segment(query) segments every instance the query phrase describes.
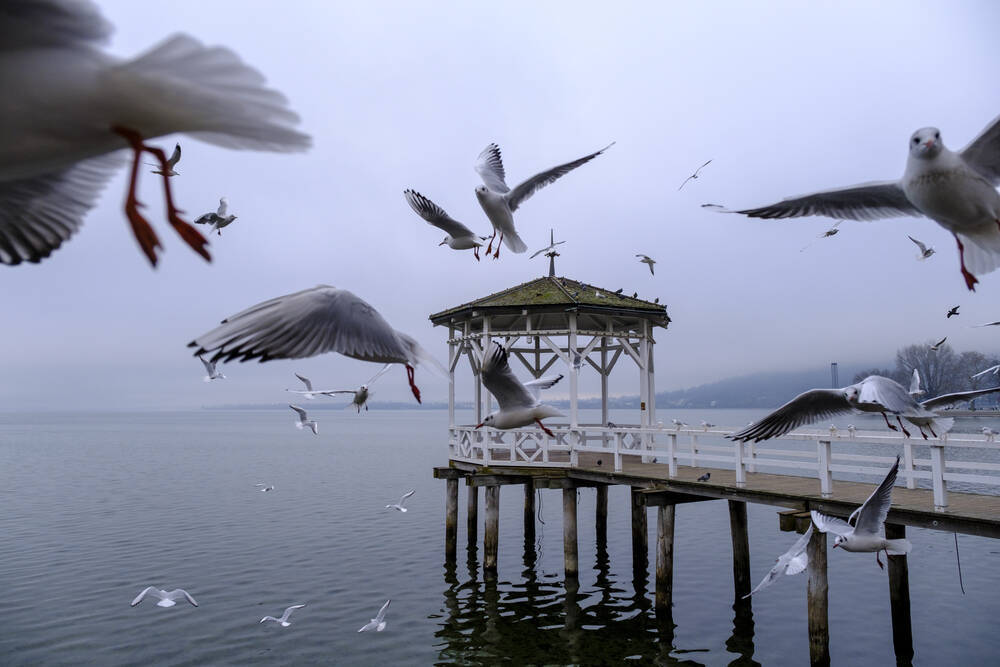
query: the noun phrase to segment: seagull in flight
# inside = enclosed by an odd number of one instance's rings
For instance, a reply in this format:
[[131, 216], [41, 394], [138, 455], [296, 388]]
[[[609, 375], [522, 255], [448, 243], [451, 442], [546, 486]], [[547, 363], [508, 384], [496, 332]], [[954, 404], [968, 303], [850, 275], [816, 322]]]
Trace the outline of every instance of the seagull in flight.
[[272, 616], [268, 615], [260, 619], [259, 624], [263, 624], [267, 621], [272, 621], [277, 623], [282, 627], [286, 627], [290, 626], [289, 618], [292, 612], [297, 609], [303, 608], [306, 604], [299, 604], [287, 607], [280, 618], [276, 618]]
[[267, 300], [223, 320], [221, 325], [188, 343], [188, 347], [195, 347], [195, 356], [213, 352], [212, 361], [238, 359], [242, 362], [258, 358], [261, 362], [277, 359], [295, 359], [311, 357], [326, 352], [338, 352], [346, 356], [364, 361], [405, 364], [411, 391], [419, 404], [420, 392], [414, 381], [414, 369], [420, 362], [429, 362], [443, 373], [443, 367], [410, 336], [392, 328], [379, 312], [365, 301], [349, 291], [326, 285], [319, 286]]
[[[830, 237], [836, 235], [839, 231], [838, 226], [842, 222], [838, 220], [829, 228], [823, 233], [816, 238], [822, 239]], [[809, 241], [811, 242], [807, 244], [800, 249], [800, 252], [803, 252], [807, 249], [812, 245], [813, 241]]]
[[[866, 183], [794, 197], [763, 207], [734, 211], [748, 216], [769, 219], [821, 215], [838, 219], [868, 220], [909, 216], [930, 218], [954, 235], [958, 249], [961, 273], [968, 289], [973, 292], [978, 280], [976, 275], [990, 272], [1000, 266], [1000, 194], [996, 189], [1000, 182], [1000, 116], [991, 122], [972, 142], [957, 153], [944, 146], [940, 130], [934, 127], [920, 128], [912, 134], [908, 143], [909, 155], [904, 173], [899, 180]], [[702, 206], [721, 208], [711, 204]]]
[[272, 491], [276, 488], [272, 485], [268, 485], [263, 483], [258, 483], [254, 486], [262, 487], [264, 487], [259, 489], [259, 491], [263, 492], [267, 492]]
[[371, 619], [369, 623], [360, 628], [358, 632], [363, 632], [373, 630], [380, 632], [384, 631], [386, 627], [385, 614], [392, 599], [387, 599], [387, 600], [377, 613], [376, 617]]
[[692, 174], [685, 179], [679, 187], [677, 191], [680, 191], [688, 181], [699, 178], [700, 171], [706, 166], [712, 162], [711, 158], [703, 164]]
[[978, 325], [973, 325], [976, 327], [983, 327], [996, 326], [1000, 325], [1000, 320], [996, 321], [995, 321]]
[[208, 233], [217, 232], [221, 237], [221, 229], [227, 226], [237, 219], [236, 215], [227, 215], [228, 201], [226, 197], [221, 197], [219, 201], [220, 202], [216, 212], [210, 212], [202, 215], [193, 221], [197, 224], [207, 224], [212, 226]]
[[0, 67], [5, 91], [31, 91], [12, 103], [0, 105], [0, 264], [42, 261], [76, 233], [88, 211], [97, 204], [101, 190], [127, 160], [117, 151], [130, 149], [128, 184], [124, 210], [140, 249], [155, 267], [162, 244], [143, 212], [137, 193], [143, 154], [150, 154], [161, 169], [167, 220], [187, 245], [209, 262], [206, 237], [185, 220], [172, 196], [169, 160], [163, 150], [148, 141], [172, 133], [190, 133], [193, 137], [225, 148], [282, 152], [303, 151], [311, 145], [309, 137], [291, 128], [299, 121], [280, 92], [263, 86], [264, 77], [225, 46], [207, 46], [187, 34], [174, 34], [135, 57], [124, 60], [103, 50], [114, 30], [93, 1], [39, 0], [4, 2], [0, 18]]
[[767, 587], [783, 575], [793, 575], [804, 571], [808, 564], [807, 546], [812, 536], [814, 528], [811, 522], [809, 527], [786, 552], [779, 556], [775, 564], [765, 576], [763, 580], [748, 594], [742, 597], [745, 599]]
[[908, 392], [911, 396], [917, 397], [926, 393], [920, 387], [920, 376], [917, 368], [914, 368], [912, 372], [910, 385]]
[[891, 503], [891, 495], [896, 479], [900, 460], [898, 455], [894, 464], [880, 484], [864, 503], [845, 520], [825, 515], [815, 510], [810, 513], [818, 531], [837, 534], [832, 548], [840, 548], [849, 552], [875, 552], [877, 562], [880, 568], [885, 569], [879, 557], [879, 552], [885, 551], [887, 555], [904, 555], [911, 550], [911, 543], [905, 539], [886, 539], [883, 534], [883, 528]]
[[595, 158], [612, 146], [613, 142], [604, 148], [581, 158], [552, 168], [534, 175], [512, 189], [508, 187], [505, 181], [506, 176], [499, 147], [496, 143], [489, 144], [479, 155], [475, 168], [485, 184], [475, 189], [476, 197], [493, 226], [494, 232], [486, 251], [487, 255], [491, 253], [493, 240], [499, 232], [500, 237], [494, 259], [499, 257], [500, 243], [505, 243], [511, 252], [524, 253], [528, 249], [515, 230], [513, 215], [520, 205], [538, 191], [571, 171]]
[[387, 504], [384, 509], [395, 509], [400, 512], [406, 513], [409, 510], [404, 505], [405, 500], [415, 494], [415, 490], [412, 490], [402, 495], [398, 503], [394, 504]]
[[929, 347], [930, 351], [938, 351], [945, 342], [947, 340], [947, 336], [930, 346]]
[[408, 189], [404, 191], [404, 196], [410, 206], [419, 216], [432, 225], [446, 232], [446, 237], [439, 245], [447, 245], [452, 249], [458, 250], [473, 249], [475, 260], [480, 261], [479, 249], [487, 237], [479, 236], [462, 223], [453, 219], [439, 206], [418, 192]]
[[950, 309], [949, 309], [946, 315], [946, 318], [951, 318], [949, 317], [960, 315], [959, 310], [960, 306], [956, 306]]
[[179, 143], [176, 143], [175, 148], [169, 159], [167, 159], [165, 166], [161, 166], [150, 163], [145, 163], [149, 166], [159, 166], [159, 168], [151, 171], [151, 173], [170, 177], [172, 177], [180, 174], [173, 169], [181, 157], [181, 148]]
[[539, 250], [532, 254], [529, 259], [532, 259], [541, 254], [555, 251], [555, 246], [565, 243], [565, 241], [561, 241], [557, 242], [554, 241], [554, 229], [550, 229], [550, 244], [546, 247]]
[[203, 379], [204, 382], [210, 382], [216, 379], [225, 379], [226, 376], [220, 371], [217, 370], [215, 362], [204, 359], [202, 355], [197, 356], [204, 366], [207, 374]]
[[170, 591], [159, 589], [152, 586], [146, 588], [131, 602], [131, 606], [136, 606], [148, 595], [158, 598], [157, 606], [162, 607], [171, 607], [175, 605], [176, 601], [184, 599], [195, 607], [199, 606], [192, 596], [186, 591], [182, 589], [177, 589]]
[[475, 428], [487, 426], [499, 429], [510, 429], [528, 425], [534, 422], [548, 435], [554, 437], [554, 433], [542, 424], [541, 419], [549, 417], [564, 416], [561, 412], [540, 402], [540, 390], [550, 388], [562, 379], [564, 375], [549, 376], [523, 383], [515, 375], [509, 366], [507, 350], [495, 340], [493, 350], [483, 363], [481, 370], [482, 381], [487, 389], [496, 399], [500, 409], [485, 417]]
[[391, 368], [392, 364], [387, 364], [379, 371], [365, 384], [356, 389], [331, 390], [320, 393], [331, 396], [338, 394], [352, 394], [352, 401], [347, 407], [355, 406], [359, 414], [363, 406], [368, 411], [367, 402], [374, 392], [370, 392], [369, 388], [374, 382]]
[[306, 410], [298, 406], [290, 404], [289, 407], [297, 413], [300, 419], [295, 424], [296, 428], [301, 430], [305, 427], [307, 427], [316, 435], [318, 435], [318, 423], [314, 420], [309, 420]]
[[657, 262], [645, 254], [636, 254], [635, 257], [639, 258], [640, 263], [647, 264], [651, 273], [651, 275], [655, 275], [654, 268], [654, 264]]
[[917, 258], [919, 260], [926, 260], [936, 252], [934, 248], [926, 246], [925, 244], [909, 235], [908, 238], [915, 244], [916, 244], [920, 252]]

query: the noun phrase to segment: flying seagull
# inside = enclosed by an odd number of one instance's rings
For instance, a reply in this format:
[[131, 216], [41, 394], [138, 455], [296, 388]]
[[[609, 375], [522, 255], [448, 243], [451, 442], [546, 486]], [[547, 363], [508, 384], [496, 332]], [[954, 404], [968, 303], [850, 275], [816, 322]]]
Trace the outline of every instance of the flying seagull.
[[995, 321], [978, 325], [973, 325], [976, 327], [1000, 326], [1000, 320], [996, 321]]
[[189, 593], [182, 589], [177, 589], [170, 591], [159, 589], [152, 586], [146, 588], [131, 602], [131, 606], [136, 606], [148, 595], [158, 598], [157, 606], [162, 607], [171, 607], [175, 605], [178, 600], [184, 599], [197, 608], [198, 604]]
[[415, 490], [412, 490], [402, 495], [398, 503], [394, 504], [387, 504], [384, 509], [395, 509], [400, 512], [406, 513], [409, 510], [404, 505], [405, 500], [415, 494]]
[[205, 360], [201, 355], [197, 356], [204, 366], [207, 374], [203, 379], [204, 382], [210, 382], [216, 379], [225, 379], [225, 375], [216, 369], [216, 362]]
[[267, 492], [272, 491], [276, 488], [272, 485], [268, 485], [261, 483], [259, 483], [254, 486], [263, 487], [259, 489], [259, 491], [263, 492]]
[[825, 515], [815, 510], [810, 513], [818, 531], [836, 533], [833, 549], [838, 547], [850, 552], [875, 552], [877, 562], [880, 568], [884, 568], [878, 554], [883, 550], [887, 555], [904, 555], [911, 550], [911, 543], [905, 539], [886, 539], [883, 535], [883, 526], [890, 507], [892, 490], [896, 480], [899, 464], [899, 456], [880, 484], [864, 503], [850, 515], [848, 521], [838, 518]]
[[929, 346], [929, 351], [938, 351], [945, 342], [947, 340], [947, 336], [937, 342]]
[[745, 599], [767, 587], [783, 575], [793, 575], [802, 572], [808, 566], [807, 545], [812, 536], [814, 528], [811, 522], [809, 527], [804, 534], [799, 537], [789, 550], [778, 557], [775, 564], [756, 587], [748, 594], [742, 597]]
[[993, 373], [995, 375], [1000, 374], [1000, 365], [995, 365], [990, 367], [971, 376], [971, 379], [973, 379], [989, 373]]
[[926, 246], [925, 244], [909, 235], [908, 238], [915, 244], [916, 244], [920, 252], [920, 254], [917, 259], [919, 260], [923, 260], [927, 259], [931, 256], [936, 252], [934, 248]]
[[539, 250], [532, 254], [529, 259], [532, 259], [541, 254], [555, 251], [555, 246], [565, 243], [565, 241], [561, 241], [557, 242], [554, 241], [554, 229], [550, 229], [550, 244], [546, 247]]
[[701, 170], [706, 166], [712, 162], [711, 158], [703, 164], [692, 174], [685, 179], [679, 187], [677, 191], [681, 190], [688, 181], [698, 178]]
[[951, 318], [949, 317], [960, 315], [959, 310], [960, 306], [955, 306], [948, 310], [947, 315], [946, 313], [946, 318]]
[[161, 242], [142, 212], [137, 193], [142, 153], [150, 153], [161, 168], [167, 219], [184, 241], [208, 261], [207, 240], [183, 218], [172, 197], [167, 155], [147, 140], [178, 132], [227, 148], [285, 152], [305, 150], [311, 143], [309, 137], [290, 128], [299, 121], [280, 92], [263, 86], [264, 77], [223, 46], [208, 47], [186, 34], [175, 34], [138, 56], [125, 61], [101, 50], [113, 31], [95, 3], [64, 0], [8, 0], [0, 13], [0, 77], [5, 91], [31, 91], [18, 96], [17, 103], [0, 104], [0, 263], [14, 265], [24, 261], [40, 263], [75, 233], [88, 211], [96, 205], [101, 190], [125, 160], [115, 152], [128, 147], [132, 155], [124, 213], [148, 262], [156, 265]]
[[973, 141], [959, 152], [950, 151], [942, 142], [940, 131], [933, 127], [920, 128], [909, 139], [909, 155], [903, 176], [899, 180], [866, 183], [854, 186], [818, 192], [785, 200], [764, 207], [735, 211], [752, 217], [779, 218], [821, 215], [839, 219], [867, 220], [906, 216], [927, 216], [953, 234], [958, 247], [962, 277], [970, 291], [978, 281], [975, 274], [989, 273], [1000, 265], [1000, 193], [995, 189], [1000, 183], [1000, 116], [991, 122]]
[[151, 171], [151, 173], [170, 177], [172, 177], [180, 174], [173, 169], [181, 157], [181, 148], [179, 143], [176, 143], [175, 148], [169, 159], [167, 159], [165, 166], [161, 166], [150, 163], [145, 163], [149, 166], [159, 166], [159, 168]]
[[498, 258], [500, 243], [505, 243], [511, 252], [522, 253], [526, 251], [527, 247], [517, 234], [514, 224], [513, 214], [521, 204], [542, 188], [554, 182], [559, 178], [603, 153], [615, 143], [613, 142], [602, 149], [583, 157], [536, 174], [512, 189], [508, 187], [500, 149], [497, 144], [491, 143], [480, 153], [475, 168], [485, 184], [477, 187], [475, 192], [481, 206], [493, 225], [494, 233], [487, 248], [487, 255], [492, 251], [492, 243], [499, 231], [500, 237], [494, 259]]
[[917, 397], [926, 393], [920, 387], [920, 376], [917, 368], [914, 368], [912, 372], [910, 385], [908, 392], [911, 396]]
[[300, 604], [287, 607], [279, 619], [269, 615], [263, 617], [259, 622], [261, 625], [267, 621], [273, 621], [284, 627], [290, 626], [289, 618], [292, 612], [297, 609], [303, 608], [306, 604]]
[[651, 273], [651, 275], [655, 275], [654, 270], [654, 264], [657, 262], [645, 254], [636, 254], [635, 257], [639, 258], [640, 263], [647, 264]]
[[373, 630], [381, 633], [386, 627], [385, 614], [392, 599], [387, 599], [387, 600], [377, 613], [376, 617], [371, 619], [370, 622], [365, 625], [358, 630], [358, 633]]
[[[822, 239], [830, 237], [836, 235], [840, 231], [838, 227], [841, 221], [838, 220], [829, 228], [823, 233], [816, 238]], [[813, 242], [811, 241], [801, 248], [799, 252], [803, 252], [811, 246]]]
[[357, 412], [360, 413], [362, 407], [368, 410], [367, 402], [374, 392], [370, 392], [369, 388], [375, 381], [391, 368], [392, 364], [387, 364], [382, 368], [366, 383], [355, 389], [348, 389], [330, 390], [319, 393], [331, 396], [338, 394], [352, 394], [352, 400], [348, 407], [353, 406], [357, 408]]
[[240, 359], [241, 363], [255, 358], [263, 362], [276, 359], [305, 358], [328, 352], [338, 352], [352, 358], [379, 363], [400, 363], [406, 366], [410, 388], [416, 400], [420, 403], [420, 392], [414, 382], [414, 368], [420, 362], [428, 361], [436, 367], [442, 368], [411, 336], [393, 329], [373, 307], [349, 291], [325, 285], [315, 287], [262, 302], [223, 320], [221, 325], [190, 342], [187, 347], [196, 347], [195, 356], [213, 352], [212, 361]]
[[446, 232], [446, 237], [439, 245], [447, 245], [452, 249], [458, 250], [473, 249], [475, 259], [479, 261], [479, 249], [486, 237], [479, 236], [466, 226], [450, 217], [443, 209], [421, 194], [410, 189], [404, 190], [404, 196], [410, 206], [419, 216], [432, 225]]
[[487, 389], [496, 398], [499, 409], [486, 417], [475, 428], [487, 426], [499, 429], [510, 429], [528, 425], [534, 422], [549, 436], [555, 436], [540, 420], [549, 417], [564, 416], [561, 412], [540, 402], [540, 390], [550, 388], [562, 379], [563, 375], [549, 376], [523, 383], [514, 374], [509, 365], [507, 350], [495, 340], [493, 350], [483, 363], [481, 370], [482, 381]]
[[307, 427], [316, 435], [318, 435], [318, 423], [314, 420], [310, 420], [305, 409], [295, 405], [289, 404], [289, 407], [298, 414], [299, 420], [295, 423], [295, 427], [301, 430], [305, 427]]
[[226, 197], [221, 197], [219, 201], [220, 202], [216, 212], [210, 212], [202, 215], [193, 221], [197, 224], [207, 224], [212, 226], [208, 233], [217, 232], [221, 237], [221, 229], [227, 226], [237, 219], [236, 215], [227, 215], [228, 201]]

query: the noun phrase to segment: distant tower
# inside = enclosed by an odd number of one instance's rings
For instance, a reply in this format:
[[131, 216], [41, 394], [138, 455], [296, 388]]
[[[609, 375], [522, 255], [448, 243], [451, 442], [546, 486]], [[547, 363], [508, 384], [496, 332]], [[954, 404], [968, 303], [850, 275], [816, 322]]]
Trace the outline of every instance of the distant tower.
[[833, 388], [840, 388], [839, 378], [838, 367], [838, 362], [831, 362], [831, 379]]

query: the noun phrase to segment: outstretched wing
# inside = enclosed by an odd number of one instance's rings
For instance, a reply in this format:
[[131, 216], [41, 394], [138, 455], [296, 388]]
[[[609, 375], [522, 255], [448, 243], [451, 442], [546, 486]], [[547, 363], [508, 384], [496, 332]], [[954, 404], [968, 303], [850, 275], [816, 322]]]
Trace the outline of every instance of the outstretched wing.
[[289, 404], [289, 407], [295, 411], [299, 415], [300, 421], [305, 422], [308, 418], [306, 410], [298, 406]]
[[307, 606], [304, 604], [300, 604], [287, 607], [284, 611], [279, 621], [280, 622], [286, 622], [290, 616], [293, 611], [302, 607]]
[[392, 599], [388, 599], [380, 609], [376, 616], [373, 620], [379, 624], [383, 622], [386, 612]]
[[757, 442], [782, 435], [800, 426], [828, 417], [854, 411], [842, 389], [813, 389], [799, 395], [759, 421], [729, 436], [731, 439], [744, 442], [751, 440]]
[[866, 221], [878, 219], [905, 216], [922, 216], [921, 212], [907, 199], [902, 189], [897, 181], [867, 183], [855, 186], [818, 192], [802, 196], [789, 198], [768, 206], [734, 211], [752, 217], [774, 219], [820, 215], [837, 219], [848, 219]]
[[475, 169], [482, 179], [484, 183], [490, 190], [500, 193], [506, 193], [510, 191], [505, 181], [505, 172], [500, 149], [496, 143], [490, 143], [478, 156]]
[[297, 378], [305, 385], [307, 391], [312, 391], [312, 385], [311, 380], [307, 378], [298, 374], [299, 373], [294, 373]]
[[561, 380], [565, 376], [562, 374], [554, 376], [548, 376], [524, 383], [525, 387], [529, 390], [537, 402], [541, 390], [549, 389]]
[[131, 606], [135, 606], [139, 604], [144, 598], [148, 593], [159, 590], [152, 586], [149, 586], [142, 591], [139, 595], [135, 597], [131, 603], [130, 602]]
[[1000, 117], [997, 117], [968, 145], [959, 153], [963, 160], [984, 177], [988, 179], [995, 187], [1000, 186]]
[[604, 152], [614, 144], [613, 142], [604, 148], [588, 155], [537, 174], [516, 186], [507, 196], [507, 202], [511, 211], [515, 211], [521, 204], [539, 190], [554, 182], [562, 176], [593, 159]]
[[450, 217], [442, 208], [418, 192], [408, 189], [404, 193], [405, 198], [413, 210], [426, 221], [444, 231], [450, 236], [454, 238], [470, 236], [474, 236], [474, 232], [466, 226]]
[[518, 379], [511, 370], [508, 361], [508, 353], [502, 345], [494, 341], [494, 347], [482, 366], [481, 371], [484, 385], [496, 399], [501, 409], [524, 407], [531, 407], [536, 405], [537, 401], [530, 391]]
[[855, 529], [859, 532], [878, 534], [884, 523], [891, 504], [891, 493], [896, 480], [900, 460], [898, 455], [894, 464], [880, 484], [859, 509], [856, 513]]
[[[168, 163], [168, 167], [172, 168], [180, 160], [181, 156], [181, 148], [179, 143], [175, 143], [175, 148], [167, 162]], [[225, 213], [220, 213], [221, 216]]]
[[5, 0], [0, 5], [0, 51], [9, 51], [33, 48], [58, 48], [87, 46], [107, 42], [113, 28], [101, 15], [97, 6], [88, 0], [77, 1], [63, 0]]
[[812, 509], [811, 514], [812, 521], [820, 532], [831, 532], [837, 535], [846, 536], [853, 532], [854, 528], [845, 521], [839, 518], [826, 515]]
[[908, 237], [911, 241], [917, 245], [921, 253], [925, 253], [927, 249], [926, 245], [920, 241], [908, 235]]
[[928, 410], [942, 409], [961, 402], [970, 400], [982, 395], [1000, 392], [1000, 386], [991, 388], [946, 394], [922, 402], [921, 405]]

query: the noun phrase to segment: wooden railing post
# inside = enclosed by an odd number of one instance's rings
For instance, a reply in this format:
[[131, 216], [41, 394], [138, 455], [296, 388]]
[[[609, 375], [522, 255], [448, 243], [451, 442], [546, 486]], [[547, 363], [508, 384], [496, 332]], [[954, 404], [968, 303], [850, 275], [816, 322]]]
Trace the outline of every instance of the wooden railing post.
[[944, 452], [944, 447], [940, 444], [931, 444], [930, 449], [932, 468], [932, 478], [934, 501], [935, 509], [944, 509], [948, 505], [946, 484], [944, 478], [945, 467]]
[[908, 439], [904, 443], [903, 454], [904, 452], [904, 469], [906, 477], [906, 487], [909, 489], [916, 489], [916, 481], [914, 475], [914, 468], [912, 444]]
[[632, 538], [633, 574], [645, 573], [648, 563], [648, 531], [645, 499], [637, 487], [631, 487], [631, 518]]
[[821, 493], [823, 497], [830, 497], [832, 494], [832, 472], [830, 468], [831, 458], [831, 441], [827, 440], [819, 440], [817, 443], [818, 474], [821, 485]]
[[479, 501], [478, 487], [470, 485], [468, 488], [467, 511], [467, 540], [469, 548], [476, 548], [478, 541], [478, 499]]
[[614, 433], [614, 468], [616, 472], [621, 472], [622, 468], [622, 459], [621, 450], [623, 435], [619, 430]]
[[748, 536], [747, 503], [742, 501], [728, 500], [731, 528], [731, 534], [733, 553], [733, 564], [735, 601], [739, 602], [745, 595], [749, 594], [751, 589], [750, 570], [750, 557]]
[[744, 460], [744, 443], [740, 441], [734, 441], [735, 468], [736, 482], [737, 486], [744, 486], [746, 482], [746, 468]]
[[671, 433], [667, 434], [668, 440], [668, 457], [669, 477], [675, 477], [677, 473], [677, 438], [676, 434]]
[[566, 578], [576, 578], [579, 572], [578, 555], [577, 522], [577, 489], [573, 487], [563, 488], [563, 525], [565, 574]]
[[497, 571], [499, 520], [499, 498], [500, 486], [496, 485], [485, 486], [486, 511], [484, 545], [484, 573], [488, 576], [495, 576]]

